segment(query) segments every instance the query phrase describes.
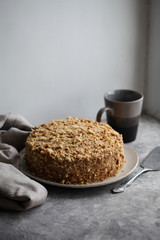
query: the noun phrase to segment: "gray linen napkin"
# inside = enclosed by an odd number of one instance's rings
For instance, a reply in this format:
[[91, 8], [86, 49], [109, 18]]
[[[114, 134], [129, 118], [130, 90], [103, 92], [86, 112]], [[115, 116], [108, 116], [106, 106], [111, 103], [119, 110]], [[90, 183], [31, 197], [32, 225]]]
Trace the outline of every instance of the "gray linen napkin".
[[22, 211], [20, 210], [25, 210], [41, 205], [46, 200], [47, 194], [47, 190], [40, 184], [32, 180], [26, 176], [18, 170], [21, 158], [19, 152], [21, 150], [24, 148], [26, 138], [32, 129], [34, 127], [27, 121], [22, 116], [11, 114], [10, 113], [5, 115], [0, 115], [0, 208], [4, 209], [17, 210]]

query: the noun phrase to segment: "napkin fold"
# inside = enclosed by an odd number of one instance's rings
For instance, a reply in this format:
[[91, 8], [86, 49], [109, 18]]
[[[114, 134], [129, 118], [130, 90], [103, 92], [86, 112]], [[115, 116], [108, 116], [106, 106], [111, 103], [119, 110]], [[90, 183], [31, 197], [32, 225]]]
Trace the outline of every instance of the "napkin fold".
[[20, 211], [25, 210], [41, 205], [46, 199], [47, 195], [47, 191], [44, 186], [26, 176], [18, 169], [20, 164], [21, 158], [19, 151], [23, 149], [25, 145], [26, 138], [29, 134], [33, 127], [25, 118], [20, 115], [17, 115], [9, 113], [8, 114], [0, 115], [0, 208], [5, 209], [16, 210]]

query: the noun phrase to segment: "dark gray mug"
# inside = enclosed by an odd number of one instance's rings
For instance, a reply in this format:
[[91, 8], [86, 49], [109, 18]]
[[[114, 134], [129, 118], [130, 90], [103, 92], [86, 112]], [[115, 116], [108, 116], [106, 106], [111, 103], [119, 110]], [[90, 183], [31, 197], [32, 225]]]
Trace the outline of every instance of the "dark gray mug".
[[104, 95], [105, 107], [102, 108], [98, 111], [96, 120], [100, 123], [102, 115], [105, 111], [107, 115], [107, 121], [110, 126], [118, 132], [123, 135], [123, 139], [124, 143], [130, 142], [135, 140], [136, 138], [139, 120], [140, 115], [141, 115], [143, 100], [143, 94], [139, 92], [133, 90], [119, 89], [120, 90], [115, 90], [107, 92]]

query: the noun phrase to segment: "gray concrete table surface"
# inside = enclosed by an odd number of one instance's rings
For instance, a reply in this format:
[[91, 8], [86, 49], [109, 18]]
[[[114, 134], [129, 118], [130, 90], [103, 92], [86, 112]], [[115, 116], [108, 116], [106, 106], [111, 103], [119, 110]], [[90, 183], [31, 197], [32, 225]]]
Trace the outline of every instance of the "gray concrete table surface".
[[[156, 240], [160, 240], [160, 171], [143, 173], [134, 183], [122, 193], [116, 194], [111, 193], [111, 189], [117, 185], [117, 183], [95, 188], [77, 189], [70, 189], [44, 185], [48, 191], [48, 197], [45, 203], [39, 207], [23, 212], [17, 212], [5, 210], [0, 210], [0, 240], [13, 240], [17, 239], [22, 240], [73, 240], [101, 240], [105, 239], [110, 240], [121, 239], [126, 240], [139, 239]], [[160, 123], [156, 120], [144, 114], [140, 120], [137, 138], [134, 142], [128, 144], [137, 152], [141, 161], [154, 147], [160, 145]]]

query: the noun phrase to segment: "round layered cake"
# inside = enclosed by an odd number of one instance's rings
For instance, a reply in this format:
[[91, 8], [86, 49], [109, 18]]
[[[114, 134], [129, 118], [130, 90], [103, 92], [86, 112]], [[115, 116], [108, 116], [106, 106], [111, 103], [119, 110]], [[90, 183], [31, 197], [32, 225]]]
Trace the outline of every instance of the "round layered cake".
[[102, 181], [115, 176], [120, 172], [125, 162], [122, 135], [111, 128], [108, 124], [86, 119], [71, 117], [59, 120], [54, 120], [47, 124], [43, 124], [35, 127], [26, 140], [26, 152], [25, 157], [27, 166], [34, 176], [50, 181], [65, 184], [88, 184]]

